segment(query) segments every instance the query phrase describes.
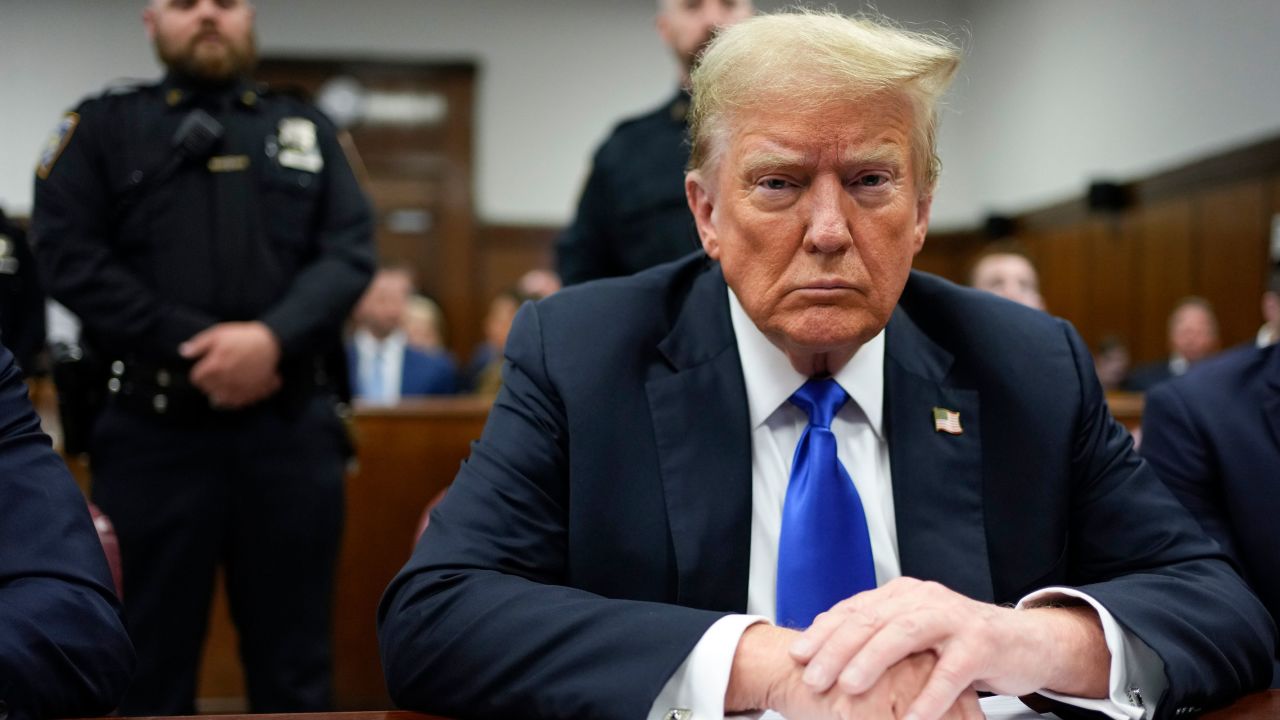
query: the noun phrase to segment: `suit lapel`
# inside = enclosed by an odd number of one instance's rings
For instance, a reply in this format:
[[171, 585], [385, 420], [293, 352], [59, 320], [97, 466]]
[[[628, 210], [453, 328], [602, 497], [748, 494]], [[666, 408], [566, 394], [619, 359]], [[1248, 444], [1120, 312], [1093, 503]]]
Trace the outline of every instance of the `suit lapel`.
[[657, 447], [678, 578], [677, 602], [682, 605], [729, 611], [745, 612], [749, 571], [751, 511], [751, 467], [749, 418], [744, 381], [729, 314], [726, 286], [718, 266], [697, 276], [670, 333], [658, 347], [670, 365], [659, 370], [646, 386]]
[[[978, 392], [949, 384], [946, 380], [953, 356], [931, 341], [899, 306], [886, 330], [885, 397], [886, 432], [889, 443], [899, 554], [903, 575], [937, 581], [976, 600], [994, 600], [983, 508], [983, 484]], [[958, 411], [963, 434], [955, 435], [936, 430], [933, 412], [935, 407]]]

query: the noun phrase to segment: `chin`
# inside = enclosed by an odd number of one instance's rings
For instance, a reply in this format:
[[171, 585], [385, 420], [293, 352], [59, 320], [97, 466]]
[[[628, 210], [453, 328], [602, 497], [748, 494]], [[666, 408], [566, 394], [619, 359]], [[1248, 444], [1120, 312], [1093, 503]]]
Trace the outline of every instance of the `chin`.
[[846, 308], [823, 307], [806, 310], [782, 324], [781, 333], [793, 346], [817, 353], [859, 347], [877, 334], [884, 326], [869, 312], [862, 309], [853, 310]]

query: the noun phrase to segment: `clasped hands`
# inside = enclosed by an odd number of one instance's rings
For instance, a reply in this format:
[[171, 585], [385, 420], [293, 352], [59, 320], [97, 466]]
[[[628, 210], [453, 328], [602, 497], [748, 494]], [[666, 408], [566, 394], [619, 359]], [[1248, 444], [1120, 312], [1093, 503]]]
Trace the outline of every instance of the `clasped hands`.
[[265, 399], [276, 392], [282, 383], [278, 368], [281, 352], [279, 343], [272, 331], [262, 322], [225, 322], [214, 325], [188, 339], [178, 349], [183, 358], [194, 361], [189, 377], [192, 384], [206, 394], [214, 407], [233, 409], [243, 408]]
[[748, 628], [738, 644], [726, 696], [726, 712], [773, 708], [791, 720], [814, 718], [902, 718], [906, 720], [983, 719], [975, 691], [1021, 696], [1044, 688], [1075, 697], [1106, 697], [1110, 658], [1097, 614], [1087, 605], [1017, 610], [971, 600], [936, 583], [902, 578], [845, 600], [816, 617], [811, 627], [802, 632], [758, 623]]

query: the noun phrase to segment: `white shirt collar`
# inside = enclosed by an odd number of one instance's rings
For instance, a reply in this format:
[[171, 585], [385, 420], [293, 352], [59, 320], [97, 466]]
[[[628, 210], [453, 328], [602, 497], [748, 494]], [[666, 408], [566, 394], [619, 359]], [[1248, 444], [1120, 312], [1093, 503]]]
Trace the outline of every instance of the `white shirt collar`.
[[[743, 371], [752, 429], [759, 428], [808, 378], [794, 369], [784, 352], [773, 344], [749, 318], [733, 291], [728, 289], [731, 318]], [[882, 425], [884, 386], [884, 362], [885, 342], [883, 329], [860, 349], [833, 377], [863, 412], [876, 435], [883, 440]]]
[[359, 327], [353, 334], [353, 340], [358, 352], [363, 356], [372, 357], [381, 353], [384, 356], [403, 350], [406, 342], [405, 332], [397, 330], [382, 340], [378, 339], [365, 329]]

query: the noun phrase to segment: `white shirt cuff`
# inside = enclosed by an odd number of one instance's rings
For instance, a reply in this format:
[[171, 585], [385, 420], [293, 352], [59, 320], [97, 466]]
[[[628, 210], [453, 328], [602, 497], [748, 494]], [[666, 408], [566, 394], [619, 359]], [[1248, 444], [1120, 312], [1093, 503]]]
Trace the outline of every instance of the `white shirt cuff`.
[[1095, 610], [1101, 621], [1106, 644], [1112, 658], [1109, 674], [1109, 697], [1105, 699], [1075, 698], [1043, 690], [1039, 691], [1041, 695], [1083, 709], [1100, 712], [1115, 720], [1148, 720], [1153, 717], [1156, 703], [1167, 688], [1163, 662], [1155, 652], [1141, 639], [1123, 628], [1103, 606], [1090, 596], [1075, 589], [1063, 587], [1050, 587], [1031, 593], [1018, 602], [1017, 608], [1042, 605], [1056, 597], [1068, 596], [1086, 602]]
[[768, 621], [765, 617], [745, 615], [727, 615], [710, 626], [685, 660], [668, 680], [654, 702], [647, 716], [648, 720], [711, 720], [725, 718], [724, 701], [734, 656], [741, 636], [750, 625]]

